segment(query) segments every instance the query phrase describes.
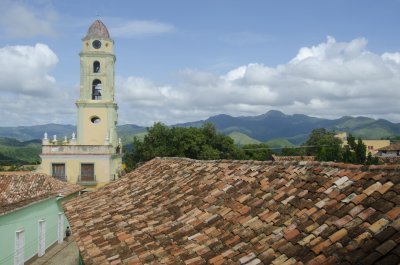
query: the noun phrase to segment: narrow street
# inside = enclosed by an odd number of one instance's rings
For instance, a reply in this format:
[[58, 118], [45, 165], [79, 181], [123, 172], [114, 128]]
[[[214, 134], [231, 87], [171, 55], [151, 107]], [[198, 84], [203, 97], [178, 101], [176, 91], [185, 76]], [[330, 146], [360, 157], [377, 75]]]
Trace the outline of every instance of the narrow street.
[[65, 241], [59, 245], [58, 244], [49, 250], [47, 251], [45, 255], [37, 259], [31, 263], [28, 264], [33, 265], [78, 265], [78, 259], [79, 255], [78, 253], [78, 249], [74, 240], [70, 237], [69, 241]]

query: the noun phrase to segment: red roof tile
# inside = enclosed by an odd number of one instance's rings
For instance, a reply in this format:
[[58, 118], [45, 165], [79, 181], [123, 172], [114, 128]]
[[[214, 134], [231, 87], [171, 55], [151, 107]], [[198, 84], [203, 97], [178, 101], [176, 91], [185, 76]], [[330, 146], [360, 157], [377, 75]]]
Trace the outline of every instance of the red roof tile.
[[376, 166], [369, 168], [358, 166], [331, 163], [307, 162], [208, 161], [201, 161], [179, 158], [157, 158], [145, 164], [116, 182], [65, 203], [64, 208], [85, 264], [115, 264], [120, 263], [147, 264], [337, 264], [355, 264], [369, 257], [378, 263], [400, 261], [397, 245], [400, 241], [400, 188], [399, 167]]
[[7, 174], [0, 174], [0, 215], [17, 209], [25, 206], [31, 203], [45, 199], [57, 195], [66, 196], [84, 189], [81, 186], [67, 183], [57, 180], [54, 178], [47, 175], [29, 172], [10, 172]]

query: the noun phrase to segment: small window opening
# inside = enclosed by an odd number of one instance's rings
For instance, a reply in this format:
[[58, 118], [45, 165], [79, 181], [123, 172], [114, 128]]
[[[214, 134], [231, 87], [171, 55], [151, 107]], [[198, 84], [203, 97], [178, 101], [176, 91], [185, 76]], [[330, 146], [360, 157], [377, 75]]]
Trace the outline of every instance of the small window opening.
[[94, 61], [93, 66], [93, 72], [95, 73], [99, 73], [100, 71], [100, 62], [98, 61]]
[[92, 84], [92, 99], [95, 100], [101, 100], [102, 98], [102, 85], [100, 80], [99, 79], [95, 79]]
[[95, 116], [91, 118], [91, 122], [94, 124], [96, 124], [100, 123], [101, 119], [99, 117]]
[[65, 163], [52, 163], [52, 176], [57, 179], [64, 181], [66, 181]]
[[94, 164], [92, 163], [85, 163], [81, 164], [81, 173], [80, 178], [79, 180], [84, 182], [85, 181], [96, 181], [96, 180], [94, 172]]

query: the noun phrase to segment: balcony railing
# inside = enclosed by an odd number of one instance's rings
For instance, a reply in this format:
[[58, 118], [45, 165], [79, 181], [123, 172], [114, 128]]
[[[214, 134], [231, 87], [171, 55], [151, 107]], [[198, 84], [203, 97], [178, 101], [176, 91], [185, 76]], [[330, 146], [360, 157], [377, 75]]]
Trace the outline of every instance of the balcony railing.
[[97, 184], [96, 177], [96, 175], [90, 176], [83, 176], [79, 175], [78, 177], [78, 181], [77, 184], [84, 186], [92, 186]]
[[67, 182], [67, 176], [57, 176], [53, 175], [54, 178], [61, 181]]
[[109, 145], [43, 145], [42, 148], [42, 154], [112, 154], [116, 153], [116, 149], [113, 146]]

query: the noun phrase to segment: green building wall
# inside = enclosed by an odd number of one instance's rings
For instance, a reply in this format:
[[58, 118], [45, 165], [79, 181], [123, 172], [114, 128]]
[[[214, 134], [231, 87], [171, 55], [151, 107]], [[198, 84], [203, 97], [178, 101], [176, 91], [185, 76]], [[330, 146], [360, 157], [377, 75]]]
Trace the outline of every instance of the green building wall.
[[[14, 258], [15, 236], [17, 230], [24, 230], [25, 243], [24, 252], [24, 260], [26, 261], [35, 256], [38, 251], [38, 226], [39, 220], [44, 219], [46, 222], [45, 226], [46, 234], [45, 241], [46, 249], [57, 242], [58, 220], [58, 214], [63, 211], [60, 203], [63, 199], [53, 197], [39, 202], [34, 203], [28, 206], [4, 215], [0, 215], [0, 265], [10, 265], [14, 264]], [[67, 225], [68, 225], [66, 217], [64, 215], [64, 232]]]

